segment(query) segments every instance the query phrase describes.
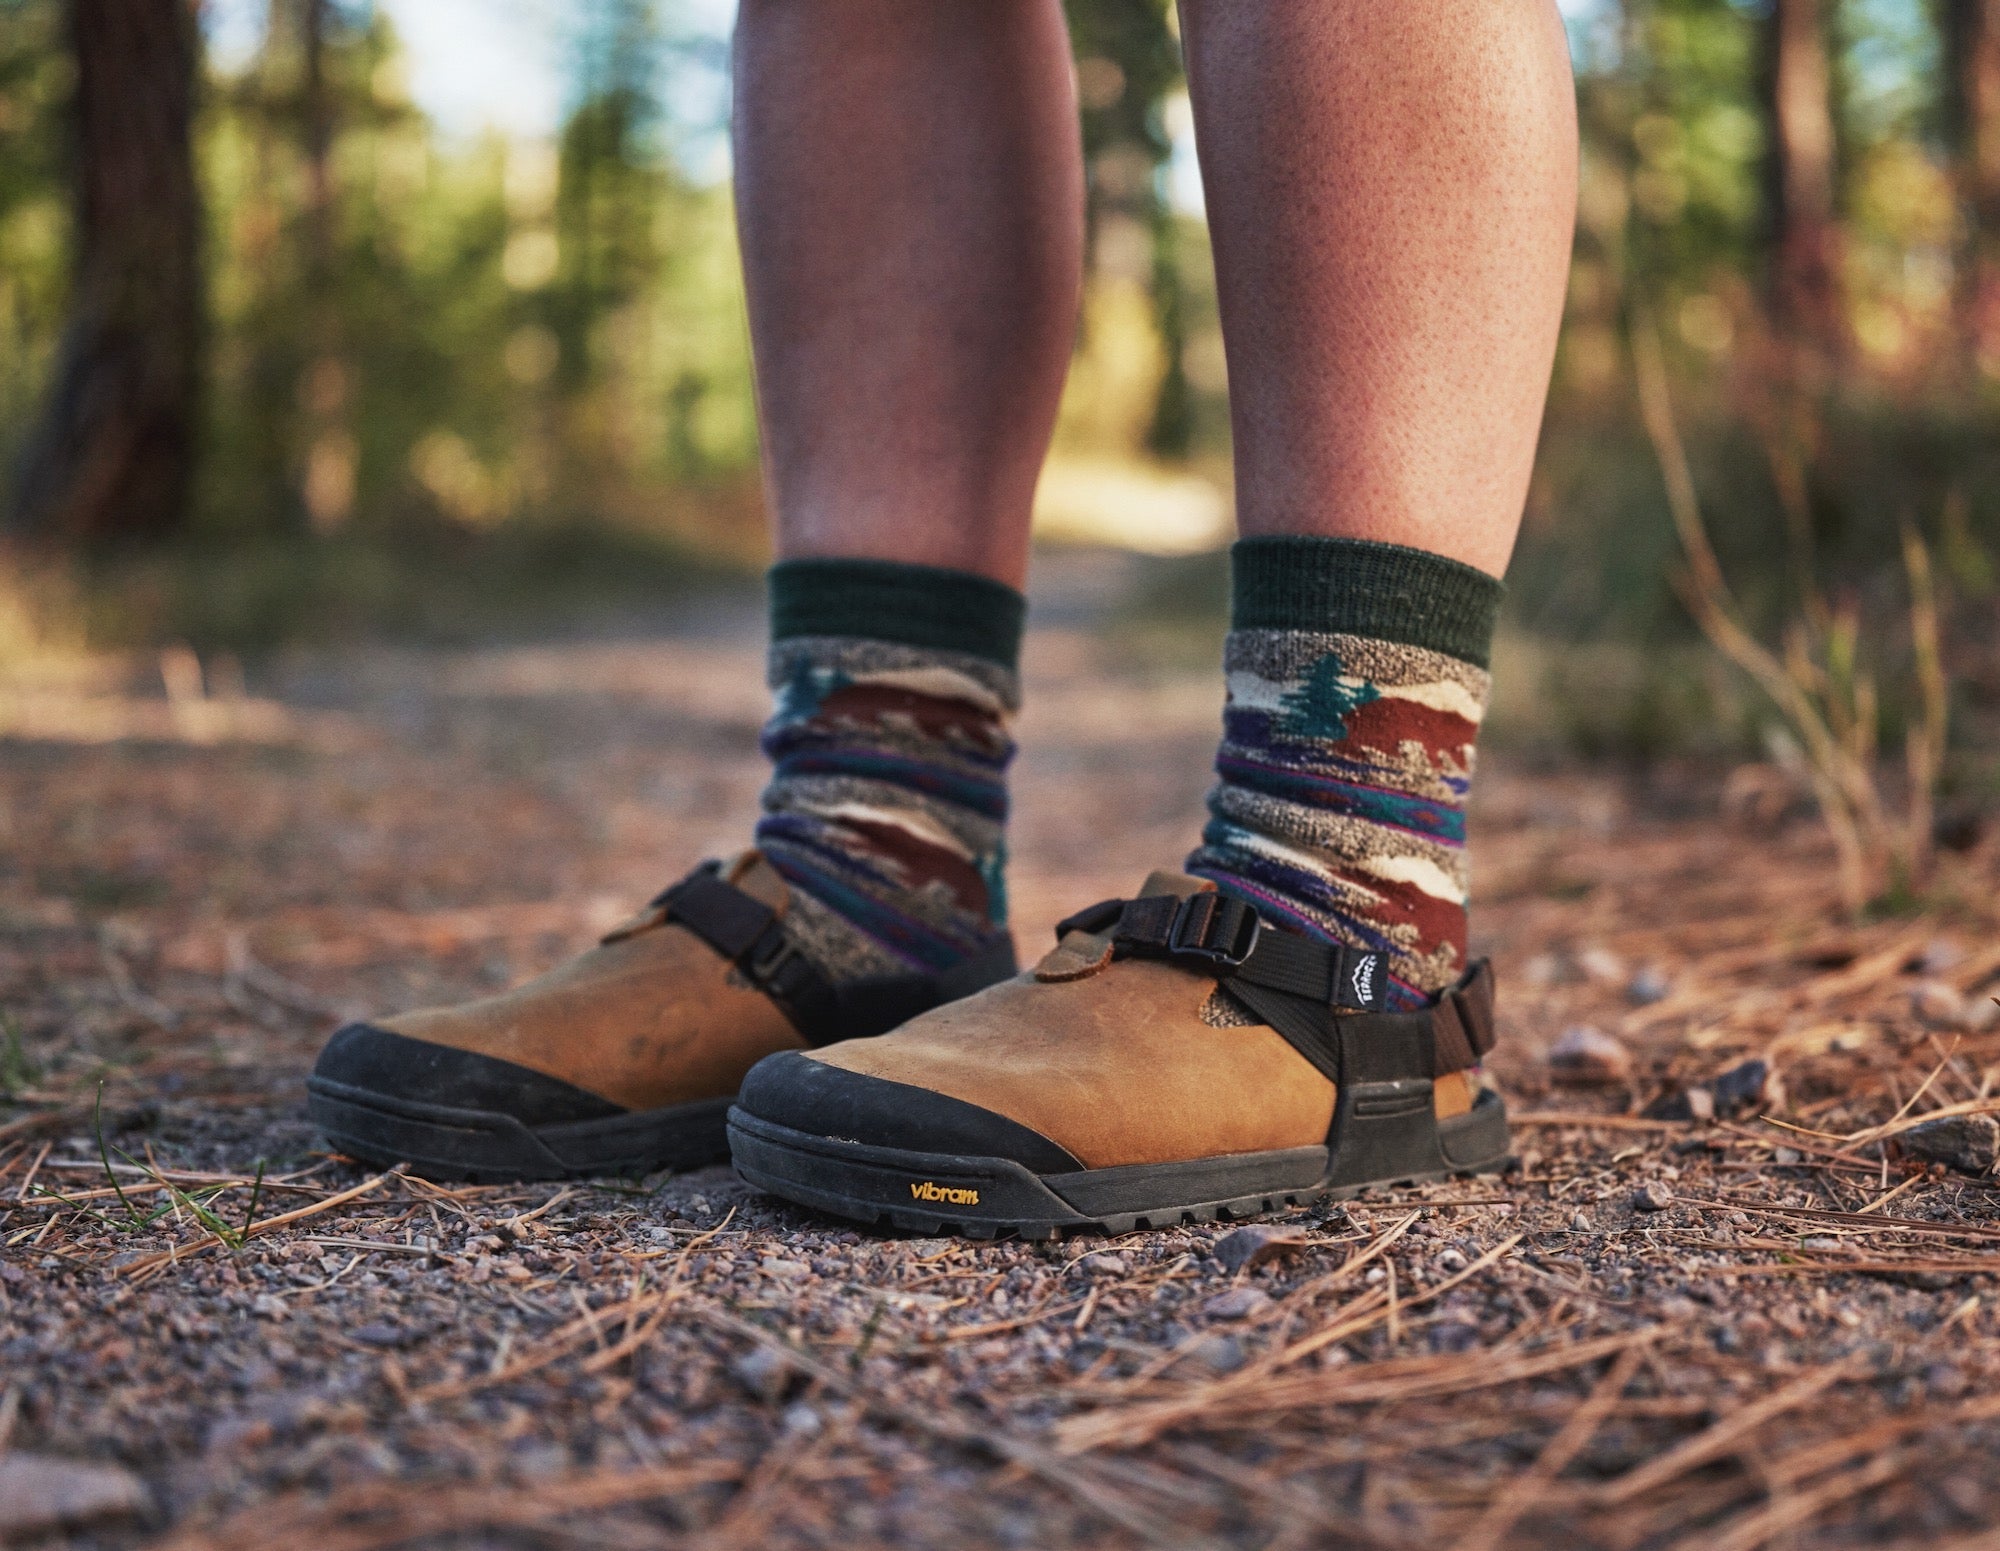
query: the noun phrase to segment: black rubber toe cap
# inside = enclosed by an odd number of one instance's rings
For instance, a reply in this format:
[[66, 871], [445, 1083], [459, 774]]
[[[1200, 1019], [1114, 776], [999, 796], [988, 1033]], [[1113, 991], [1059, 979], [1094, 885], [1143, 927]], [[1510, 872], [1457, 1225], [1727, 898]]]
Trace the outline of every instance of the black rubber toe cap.
[[346, 1024], [332, 1036], [316, 1063], [311, 1083], [337, 1085], [346, 1091], [465, 1110], [503, 1114], [533, 1127], [608, 1119], [626, 1113], [622, 1107], [580, 1088], [515, 1063], [400, 1035], [365, 1023]]
[[783, 1052], [763, 1058], [747, 1075], [736, 1104], [750, 1115], [812, 1135], [928, 1154], [1008, 1158], [1039, 1174], [1071, 1173], [1083, 1167], [1067, 1150], [1033, 1130], [985, 1108], [912, 1085], [846, 1071], [797, 1052]]

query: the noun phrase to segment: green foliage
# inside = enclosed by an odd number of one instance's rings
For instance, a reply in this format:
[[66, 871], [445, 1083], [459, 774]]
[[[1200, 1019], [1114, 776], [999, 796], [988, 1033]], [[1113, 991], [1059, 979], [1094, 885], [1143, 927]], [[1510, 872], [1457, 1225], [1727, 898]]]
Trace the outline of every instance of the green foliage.
[[66, 168], [61, 116], [69, 95], [71, 71], [61, 40], [61, 14], [56, 0], [0, 0], [0, 469], [11, 467], [36, 407], [61, 328], [68, 273], [68, 210], [63, 191]]
[[[46, 1185], [37, 1185], [37, 1195], [67, 1206], [113, 1231], [144, 1233], [169, 1214], [186, 1213], [231, 1251], [240, 1253], [254, 1231], [267, 1167], [262, 1159], [258, 1160], [242, 1224], [231, 1223], [215, 1209], [213, 1202], [236, 1186], [230, 1182], [184, 1192], [150, 1164], [139, 1165], [127, 1153], [109, 1146], [104, 1136], [101, 1083], [92, 1110], [92, 1131], [102, 1169], [120, 1210], [115, 1214], [90, 1207]], [[130, 1167], [138, 1169], [161, 1194], [161, 1203], [150, 1211], [142, 1211], [126, 1193], [111, 1160], [114, 1152]]]
[[[559, 10], [570, 67], [569, 113], [553, 145], [445, 138], [411, 103], [392, 21], [364, 0], [331, 0], [315, 71], [303, 0], [271, 0], [269, 37], [242, 69], [208, 72], [198, 150], [208, 208], [212, 329], [206, 454], [195, 530], [174, 553], [116, 560], [92, 578], [90, 634], [117, 643], [170, 634], [240, 648], [387, 626], [447, 637], [530, 620], [584, 599], [636, 607], [715, 573], [698, 555], [754, 558], [757, 436], [729, 191], [691, 176], [682, 150], [714, 127], [676, 117], [694, 96], [667, 88], [692, 56], [674, 0], [586, 0]], [[1828, 0], [1843, 307], [1850, 338], [1810, 369], [1796, 368], [1769, 306], [1771, 134], [1767, 132], [1771, 0], [1604, 0], [1570, 9], [1584, 158], [1570, 305], [1510, 600], [1511, 630], [1678, 665], [1690, 628], [1670, 583], [1679, 559], [1657, 471], [1635, 414], [1626, 335], [1635, 308], [1659, 319], [1679, 416], [1720, 556], [1752, 621], [1768, 628], [1798, 608], [1804, 575], [1858, 606], [1866, 628], [1895, 605], [1899, 522], [1909, 516], [1932, 537], [1965, 645], [1989, 638], [2000, 518], [2000, 344], [1973, 340], [1965, 303], [1978, 258], [1962, 186], [1967, 125], [1941, 17], [1967, 9], [1913, 0]], [[1187, 116], [1176, 15], [1170, 0], [1065, 0], [1078, 66], [1094, 272], [1071, 453], [1146, 453], [1223, 477], [1228, 425], [1213, 284], [1200, 221], [1172, 208], [1165, 177]], [[68, 269], [60, 0], [0, 0], [0, 460], [17, 448], [57, 350]], [[1553, 694], [1594, 702], [1573, 735], [1593, 747], [1736, 738], [1742, 731], [1701, 682], [1667, 684], [1651, 666], [1599, 694], [1591, 672], [1552, 673]], [[2000, 664], [1973, 664], [1969, 698], [2000, 701]]]

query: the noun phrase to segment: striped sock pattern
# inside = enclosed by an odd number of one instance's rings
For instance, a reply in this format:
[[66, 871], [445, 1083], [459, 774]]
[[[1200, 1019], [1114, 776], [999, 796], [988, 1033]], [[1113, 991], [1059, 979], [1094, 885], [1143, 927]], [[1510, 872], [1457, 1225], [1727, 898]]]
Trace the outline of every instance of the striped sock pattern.
[[761, 741], [773, 768], [754, 842], [795, 891], [787, 928], [822, 969], [835, 980], [943, 970], [1006, 933], [1004, 828], [1008, 809], [1006, 771], [1015, 751], [1009, 724], [1020, 702], [1016, 671], [973, 653], [844, 635], [793, 635], [773, 643], [768, 670], [777, 705]]
[[1395, 1006], [1417, 1007], [1461, 976], [1466, 964], [1468, 878], [1465, 860], [1465, 808], [1473, 770], [1475, 740], [1490, 693], [1487, 671], [1448, 653], [1366, 635], [1298, 629], [1238, 628], [1229, 633], [1225, 653], [1228, 695], [1204, 842], [1189, 858], [1187, 869], [1252, 902], [1268, 920], [1316, 937], [1387, 954]]

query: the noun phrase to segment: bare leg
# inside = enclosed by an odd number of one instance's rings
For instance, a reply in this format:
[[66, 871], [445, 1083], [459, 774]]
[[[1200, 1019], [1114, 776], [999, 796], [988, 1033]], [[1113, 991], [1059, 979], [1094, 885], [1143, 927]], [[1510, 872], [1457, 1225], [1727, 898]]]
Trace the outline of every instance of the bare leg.
[[1305, 534], [1387, 541], [1442, 554], [1499, 575], [1506, 568], [1527, 490], [1566, 283], [1577, 179], [1574, 99], [1562, 25], [1549, 0], [1496, 0], [1471, 7], [1452, 0], [1324, 0], [1312, 5], [1180, 0], [1230, 366], [1239, 524], [1244, 535]]
[[1017, 587], [1024, 579], [1031, 503], [1074, 337], [1081, 265], [1082, 168], [1066, 34], [1059, 0], [744, 0], [737, 25], [735, 146], [738, 205], [767, 464], [780, 556], [887, 559], [971, 571]]

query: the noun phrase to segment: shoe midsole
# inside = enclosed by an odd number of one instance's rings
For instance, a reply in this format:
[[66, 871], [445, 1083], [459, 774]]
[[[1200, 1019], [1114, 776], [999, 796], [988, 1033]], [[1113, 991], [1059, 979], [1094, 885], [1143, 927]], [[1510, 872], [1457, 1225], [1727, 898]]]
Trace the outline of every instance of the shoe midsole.
[[[729, 1141], [738, 1171], [749, 1181], [809, 1205], [840, 1211], [860, 1204], [983, 1221], [1081, 1225], [1105, 1217], [1173, 1211], [1253, 1196], [1313, 1194], [1332, 1186], [1336, 1160], [1323, 1145], [1176, 1162], [1132, 1165], [1040, 1175], [1007, 1158], [919, 1152], [812, 1134], [756, 1117], [739, 1106], [729, 1111]], [[1452, 1169], [1495, 1168], [1507, 1155], [1506, 1113], [1497, 1095], [1488, 1095], [1470, 1114], [1437, 1122], [1444, 1157]]]
[[365, 1156], [404, 1159], [421, 1166], [519, 1172], [525, 1178], [664, 1167], [690, 1167], [721, 1160], [726, 1154], [725, 1119], [732, 1100], [723, 1097], [584, 1121], [532, 1127], [504, 1112], [448, 1106], [312, 1077], [307, 1080], [310, 1114], [336, 1144], [355, 1145]]

